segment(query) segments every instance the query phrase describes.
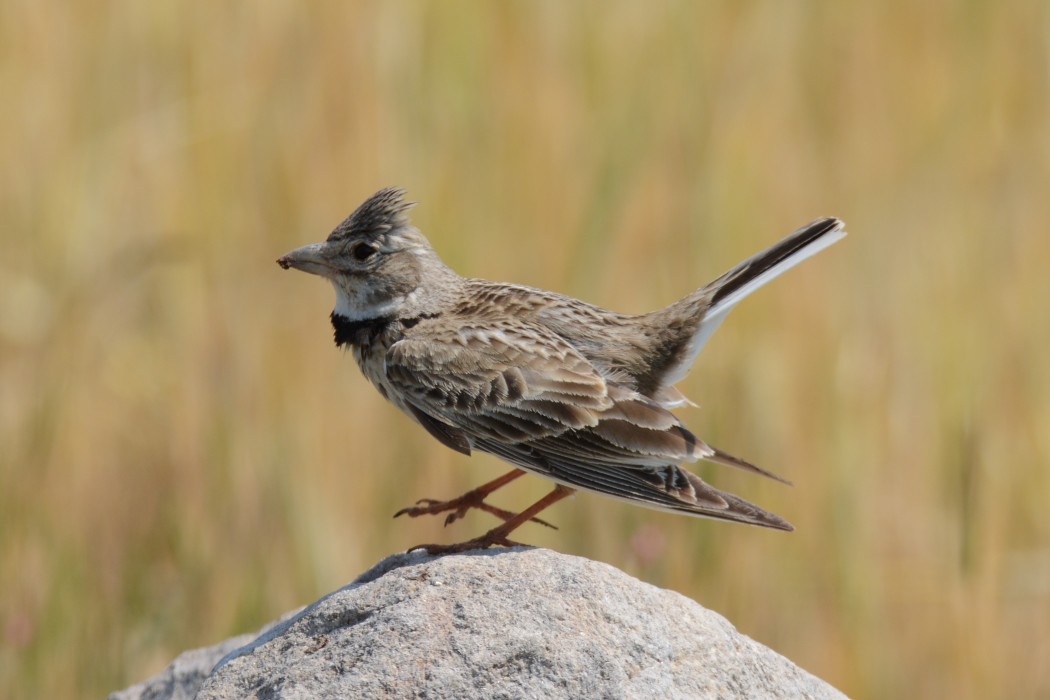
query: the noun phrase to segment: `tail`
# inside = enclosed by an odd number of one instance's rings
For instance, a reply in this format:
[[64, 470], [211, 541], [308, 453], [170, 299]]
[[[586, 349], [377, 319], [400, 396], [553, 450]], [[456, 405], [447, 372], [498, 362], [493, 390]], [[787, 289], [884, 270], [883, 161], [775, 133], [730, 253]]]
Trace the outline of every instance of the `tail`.
[[742, 262], [718, 278], [671, 307], [681, 304], [696, 305], [698, 311], [706, 307], [700, 323], [693, 334], [685, 343], [684, 350], [664, 372], [659, 382], [659, 387], [669, 387], [685, 377], [703, 346], [736, 304], [753, 292], [778, 276], [846, 236], [844, 222], [832, 217], [816, 220], [800, 228], [780, 242]]
[[845, 237], [844, 223], [836, 218], [823, 218], [806, 225], [768, 249], [746, 260], [704, 287], [703, 291], [713, 291], [710, 300], [710, 306], [704, 318], [704, 326], [714, 320], [717, 324], [740, 301], [754, 291], [793, 267]]

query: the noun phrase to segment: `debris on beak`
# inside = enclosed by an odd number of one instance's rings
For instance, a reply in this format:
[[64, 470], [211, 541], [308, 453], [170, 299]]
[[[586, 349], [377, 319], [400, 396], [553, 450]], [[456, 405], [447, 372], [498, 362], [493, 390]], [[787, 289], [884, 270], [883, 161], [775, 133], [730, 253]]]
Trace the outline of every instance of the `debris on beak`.
[[281, 257], [276, 261], [279, 266], [284, 269], [294, 268], [309, 273], [327, 277], [333, 274], [334, 270], [329, 258], [326, 254], [325, 243], [314, 243], [294, 250]]

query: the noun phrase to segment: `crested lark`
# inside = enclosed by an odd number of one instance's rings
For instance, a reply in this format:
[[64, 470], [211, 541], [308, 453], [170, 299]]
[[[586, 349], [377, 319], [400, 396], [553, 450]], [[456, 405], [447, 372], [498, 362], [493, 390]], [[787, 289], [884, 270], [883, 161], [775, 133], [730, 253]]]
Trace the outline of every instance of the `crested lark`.
[[[685, 377], [706, 341], [738, 301], [783, 272], [846, 236], [840, 219], [820, 218], [664, 309], [638, 315], [618, 314], [560, 294], [518, 285], [463, 278], [447, 267], [408, 218], [403, 189], [387, 188], [370, 197], [322, 242], [296, 249], [277, 261], [282, 268], [294, 268], [326, 278], [335, 287], [336, 301], [331, 317], [336, 345], [350, 347], [361, 370], [381, 394], [447, 446], [468, 456], [475, 449], [498, 456], [518, 468], [450, 502], [424, 500], [398, 513], [414, 516], [447, 512], [446, 525], [476, 507], [505, 521], [480, 537], [456, 545], [421, 545], [432, 553], [511, 545], [509, 532], [579, 488], [657, 509], [792, 531], [788, 522], [738, 497], [712, 487], [679, 465], [703, 459], [785, 481], [773, 474], [711, 446], [693, 435], [670, 410], [689, 402], [673, 385]], [[557, 481], [554, 491], [518, 515], [487, 505], [484, 497], [523, 474], [522, 470]]]

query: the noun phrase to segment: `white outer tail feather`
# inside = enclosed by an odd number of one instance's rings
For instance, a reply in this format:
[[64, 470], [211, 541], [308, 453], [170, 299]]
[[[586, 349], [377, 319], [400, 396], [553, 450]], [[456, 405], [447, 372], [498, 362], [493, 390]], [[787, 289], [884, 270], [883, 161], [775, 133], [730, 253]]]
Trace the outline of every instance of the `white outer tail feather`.
[[[836, 220], [836, 225], [825, 233], [768, 269], [762, 272], [711, 306], [706, 313], [696, 333], [691, 340], [686, 355], [676, 368], [667, 374], [663, 382], [664, 386], [670, 386], [681, 380], [687, 375], [700, 352], [707, 341], [718, 328], [728, 314], [740, 301], [785, 272], [842, 239], [847, 233], [841, 220]], [[749, 264], [753, 260], [766, 254], [768, 249], [737, 265], [733, 270]], [[723, 278], [731, 274], [730, 270]]]
[[840, 220], [838, 226], [771, 268], [763, 272], [732, 293], [720, 300], [709, 309], [701, 326], [707, 326], [710, 321], [715, 321], [715, 328], [736, 304], [756, 290], [797, 265], [820, 252], [845, 237], [847, 233]]

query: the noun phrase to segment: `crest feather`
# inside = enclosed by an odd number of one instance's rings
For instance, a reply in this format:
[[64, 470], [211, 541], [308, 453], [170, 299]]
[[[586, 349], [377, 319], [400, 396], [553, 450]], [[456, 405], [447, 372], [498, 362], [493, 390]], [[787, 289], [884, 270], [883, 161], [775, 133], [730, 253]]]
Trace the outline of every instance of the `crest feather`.
[[404, 201], [406, 191], [399, 187], [388, 187], [380, 190], [366, 200], [328, 236], [329, 241], [356, 236], [381, 234], [399, 228], [409, 226], [410, 222], [406, 212], [417, 203]]

